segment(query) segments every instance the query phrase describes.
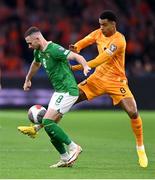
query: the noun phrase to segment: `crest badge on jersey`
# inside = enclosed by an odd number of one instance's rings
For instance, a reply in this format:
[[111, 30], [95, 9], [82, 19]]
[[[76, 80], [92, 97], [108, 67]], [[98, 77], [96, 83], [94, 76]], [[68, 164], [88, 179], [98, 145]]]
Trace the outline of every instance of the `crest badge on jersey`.
[[47, 52], [46, 55], [49, 59], [50, 55], [49, 52], [48, 54]]
[[116, 51], [117, 47], [116, 45], [112, 44], [111, 43], [109, 50], [112, 52]]

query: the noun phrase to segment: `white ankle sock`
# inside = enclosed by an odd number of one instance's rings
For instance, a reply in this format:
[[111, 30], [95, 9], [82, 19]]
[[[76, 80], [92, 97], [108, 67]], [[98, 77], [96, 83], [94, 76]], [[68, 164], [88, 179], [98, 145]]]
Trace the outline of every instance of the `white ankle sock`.
[[65, 161], [67, 161], [70, 157], [68, 153], [67, 152], [63, 154], [60, 154], [60, 158]]
[[43, 127], [40, 125], [34, 125], [35, 130], [38, 131]]
[[73, 149], [77, 147], [77, 144], [72, 141], [68, 146], [69, 149]]
[[139, 150], [145, 150], [145, 149], [144, 145], [140, 146], [136, 146], [136, 149]]

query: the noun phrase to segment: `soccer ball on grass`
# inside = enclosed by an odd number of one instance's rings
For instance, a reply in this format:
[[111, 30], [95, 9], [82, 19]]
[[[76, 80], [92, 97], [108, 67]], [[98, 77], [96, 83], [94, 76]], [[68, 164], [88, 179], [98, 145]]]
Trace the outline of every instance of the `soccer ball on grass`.
[[30, 107], [28, 111], [28, 118], [32, 123], [37, 124], [41, 124], [42, 122], [42, 120], [46, 112], [46, 108], [40, 105], [34, 105]]

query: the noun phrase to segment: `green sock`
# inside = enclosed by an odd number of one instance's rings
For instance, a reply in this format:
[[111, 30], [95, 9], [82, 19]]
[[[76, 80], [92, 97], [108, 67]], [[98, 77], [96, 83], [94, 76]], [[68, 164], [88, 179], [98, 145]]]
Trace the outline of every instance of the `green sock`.
[[71, 142], [71, 140], [63, 130], [52, 120], [48, 119], [43, 119], [42, 122], [44, 126], [44, 128], [47, 133], [51, 138], [52, 140], [53, 138], [61, 143], [63, 143], [67, 145], [69, 145]]
[[53, 137], [51, 140], [51, 142], [56, 149], [60, 154], [63, 154], [67, 152], [63, 143], [60, 143], [57, 139], [56, 141]]
[[53, 137], [54, 136], [50, 134], [52, 133], [46, 131], [50, 138], [51, 142], [56, 149], [60, 154], [62, 154], [66, 153], [66, 151], [65, 147], [63, 143], [61, 143]]

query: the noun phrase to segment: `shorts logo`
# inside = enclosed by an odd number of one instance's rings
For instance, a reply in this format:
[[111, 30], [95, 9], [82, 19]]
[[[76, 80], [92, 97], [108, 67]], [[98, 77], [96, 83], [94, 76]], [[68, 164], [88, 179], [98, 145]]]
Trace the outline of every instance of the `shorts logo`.
[[116, 51], [117, 47], [116, 45], [112, 44], [111, 43], [109, 50], [112, 52]]

